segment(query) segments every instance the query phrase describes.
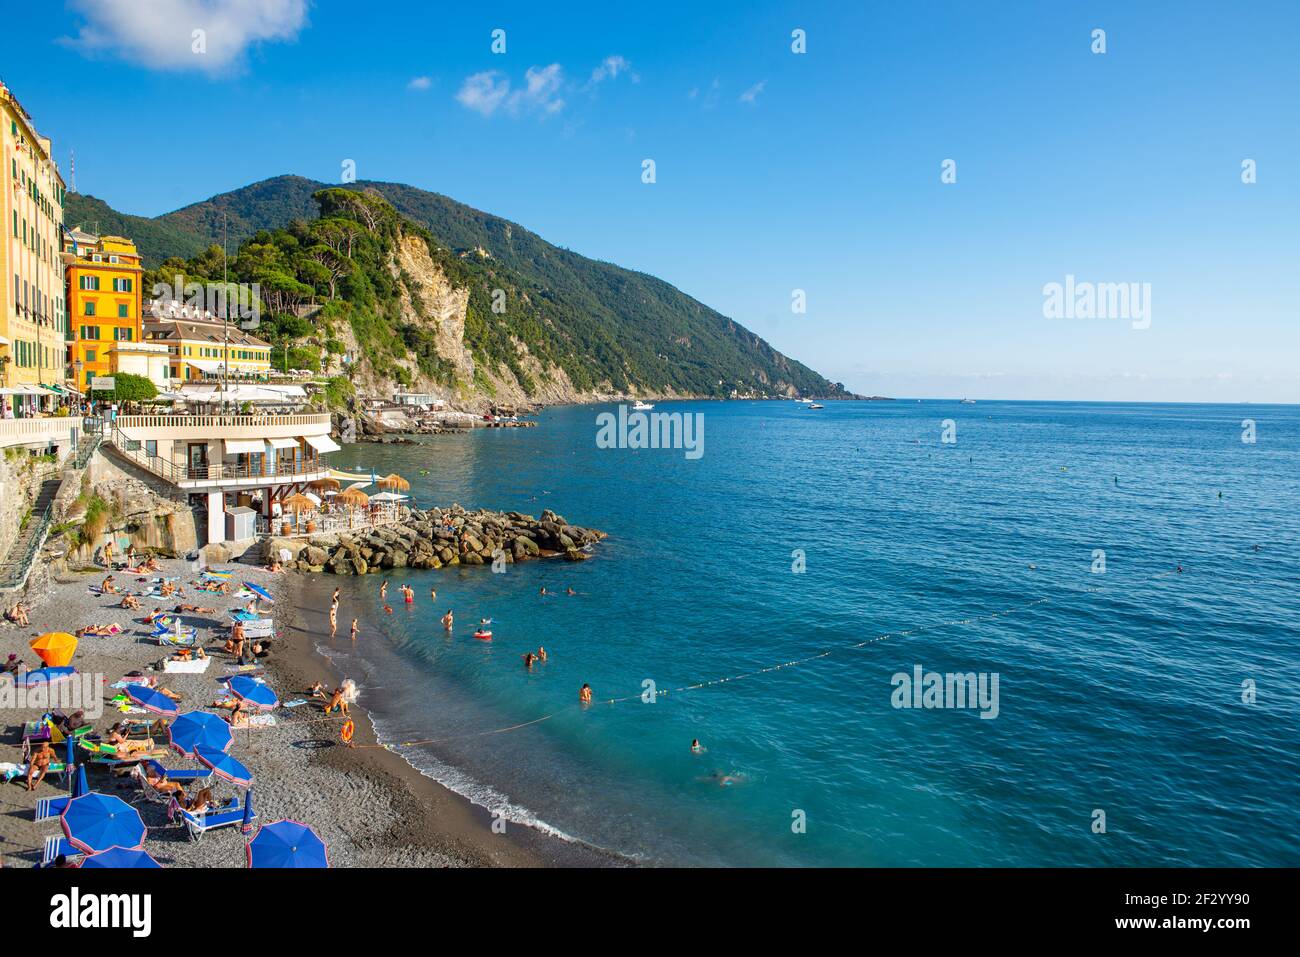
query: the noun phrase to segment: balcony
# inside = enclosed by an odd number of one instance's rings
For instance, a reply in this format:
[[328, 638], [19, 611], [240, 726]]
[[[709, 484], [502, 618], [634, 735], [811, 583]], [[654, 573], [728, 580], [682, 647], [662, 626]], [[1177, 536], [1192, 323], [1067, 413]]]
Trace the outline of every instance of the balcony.
[[68, 444], [72, 439], [73, 435], [81, 430], [82, 418], [77, 416], [59, 417], [51, 416], [0, 420], [0, 448], [23, 446], [33, 448], [41, 448], [52, 444], [62, 446]]
[[130, 439], [186, 439], [190, 440], [225, 439], [289, 438], [303, 436], [328, 436], [331, 429], [330, 413], [289, 413], [285, 414], [254, 414], [250, 415], [196, 414], [121, 415], [114, 420], [114, 427]]

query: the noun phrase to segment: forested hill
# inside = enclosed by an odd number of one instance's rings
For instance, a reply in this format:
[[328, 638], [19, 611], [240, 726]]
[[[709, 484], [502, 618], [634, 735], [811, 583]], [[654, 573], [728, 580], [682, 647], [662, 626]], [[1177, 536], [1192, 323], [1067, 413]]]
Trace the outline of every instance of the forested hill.
[[[445, 196], [401, 184], [359, 181], [348, 188], [381, 196], [404, 218], [422, 228], [451, 282], [470, 286], [466, 343], [476, 359], [516, 366], [514, 351], [525, 351], [542, 365], [561, 369], [578, 394], [607, 390], [627, 394], [725, 396], [733, 393], [830, 397], [845, 396], [844, 388], [780, 353], [752, 332], [660, 279], [576, 254], [551, 244], [521, 226], [461, 204]], [[150, 268], [171, 257], [192, 258], [221, 239], [224, 219], [232, 250], [261, 231], [272, 231], [320, 216], [315, 194], [329, 185], [296, 176], [281, 175], [151, 219], [118, 213], [94, 197], [68, 194], [66, 224], [119, 232], [136, 240]], [[491, 310], [488, 297], [494, 289], [506, 290], [508, 307], [504, 315]]]

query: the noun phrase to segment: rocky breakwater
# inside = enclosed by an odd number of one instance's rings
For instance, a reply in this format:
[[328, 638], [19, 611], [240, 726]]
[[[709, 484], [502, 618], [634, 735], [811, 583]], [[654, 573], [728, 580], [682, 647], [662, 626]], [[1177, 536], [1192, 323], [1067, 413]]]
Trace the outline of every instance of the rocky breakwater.
[[264, 560], [280, 559], [289, 567], [304, 571], [358, 576], [404, 567], [431, 569], [457, 565], [489, 565], [498, 560], [507, 563], [553, 557], [579, 562], [590, 557], [589, 548], [607, 536], [604, 532], [573, 525], [549, 509], [538, 518], [517, 512], [469, 511], [455, 504], [447, 509], [413, 510], [402, 522], [374, 528], [302, 538], [269, 538], [264, 543]]

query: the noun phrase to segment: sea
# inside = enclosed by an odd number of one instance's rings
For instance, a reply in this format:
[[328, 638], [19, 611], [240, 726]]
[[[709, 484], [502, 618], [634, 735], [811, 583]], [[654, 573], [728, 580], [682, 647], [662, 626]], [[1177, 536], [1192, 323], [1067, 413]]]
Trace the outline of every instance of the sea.
[[[700, 416], [700, 449], [602, 447], [599, 416], [617, 405], [547, 408], [536, 427], [418, 437], [413, 445], [349, 445], [333, 457], [339, 467], [407, 477], [416, 504], [555, 513], [609, 534], [587, 560], [394, 572], [343, 579], [339, 637], [316, 641], [360, 687], [379, 734], [421, 772], [491, 810], [506, 828], [531, 827], [653, 866], [1297, 866], [1300, 853], [1300, 406], [938, 401], [826, 401], [824, 410], [789, 401], [664, 402], [654, 412]], [[542, 646], [549, 660], [528, 670], [521, 656]], [[472, 637], [480, 618], [491, 618], [491, 642]], [[378, 588], [387, 577], [392, 615], [383, 610]], [[414, 605], [399, 601], [402, 582], [415, 588]], [[449, 635], [438, 621], [450, 609], [457, 624]], [[346, 635], [353, 616], [362, 628], [355, 646]]]

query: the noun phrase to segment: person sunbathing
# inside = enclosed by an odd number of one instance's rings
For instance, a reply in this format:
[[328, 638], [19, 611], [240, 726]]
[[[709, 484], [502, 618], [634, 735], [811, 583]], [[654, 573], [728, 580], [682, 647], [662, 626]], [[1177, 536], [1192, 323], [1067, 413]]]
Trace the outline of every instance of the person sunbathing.
[[308, 689], [307, 693], [313, 698], [324, 699], [328, 697], [325, 691], [323, 682], [317, 681]]
[[121, 632], [121, 628], [115, 624], [99, 625], [86, 626], [74, 632], [77, 637], [91, 636], [102, 637], [113, 636]]
[[48, 742], [43, 742], [40, 747], [31, 757], [29, 761], [26, 779], [27, 791], [33, 791], [43, 781], [56, 755]]
[[279, 573], [282, 569], [280, 562], [273, 560], [271, 564], [269, 565], [268, 570], [271, 573]]
[[174, 614], [213, 614], [216, 610], [212, 608], [189, 604], [182, 603], [174, 607]]
[[5, 612], [4, 618], [12, 623], [25, 627], [29, 625], [26, 607], [20, 603], [15, 603], [12, 607]]
[[124, 759], [137, 751], [151, 751], [154, 746], [153, 740], [150, 736], [142, 740], [132, 740], [128, 739], [120, 723], [111, 728], [105, 740], [107, 744], [113, 747], [119, 759]]
[[163, 616], [165, 613], [161, 607], [155, 607], [151, 613], [144, 617], [143, 623], [148, 624], [152, 624], [157, 619]]
[[137, 610], [140, 608], [140, 603], [138, 598], [130, 594], [124, 594], [118, 606], [119, 608]]
[[146, 763], [144, 772], [147, 783], [156, 791], [163, 794], [171, 794], [176, 796], [179, 803], [184, 804], [186, 800], [186, 796], [182, 787], [179, 783], [168, 780], [165, 771], [153, 771]]
[[185, 809], [192, 813], [200, 813], [215, 803], [211, 787], [204, 787], [191, 799], [185, 800], [184, 805]]
[[160, 596], [166, 598], [170, 597], [176, 592], [176, 588], [175, 584], [169, 581], [164, 581], [160, 587]]
[[119, 593], [119, 589], [114, 583], [114, 575], [108, 575], [101, 584], [101, 592], [107, 594], [111, 593], [115, 594]]
[[9, 654], [5, 664], [0, 669], [0, 674], [7, 673], [17, 675], [19, 671], [26, 669], [24, 663], [16, 654]]

